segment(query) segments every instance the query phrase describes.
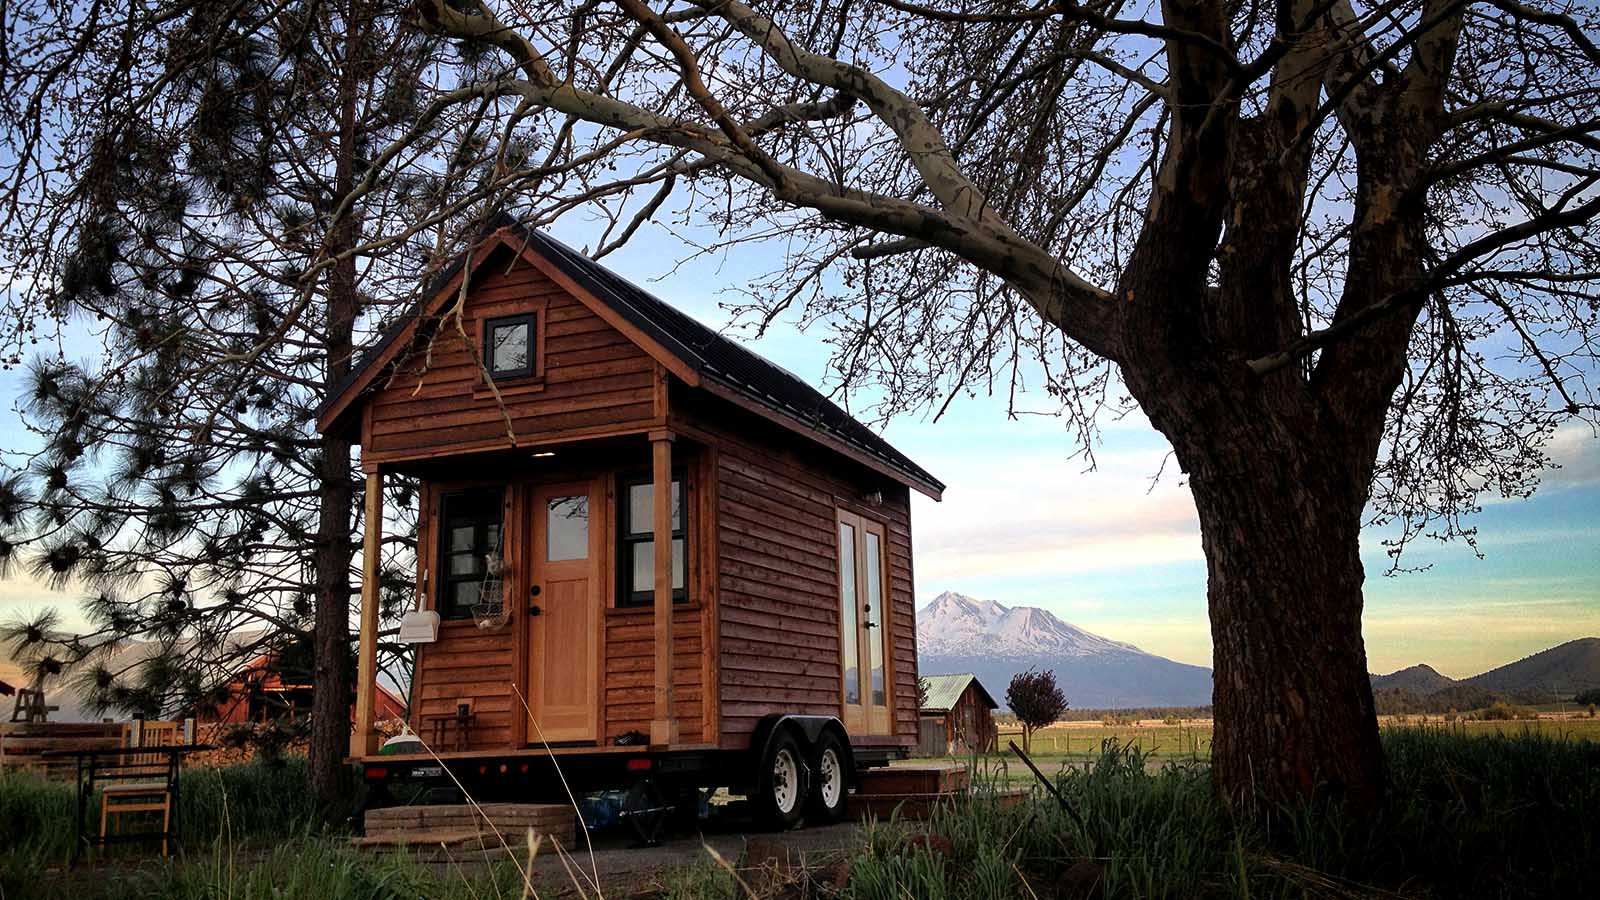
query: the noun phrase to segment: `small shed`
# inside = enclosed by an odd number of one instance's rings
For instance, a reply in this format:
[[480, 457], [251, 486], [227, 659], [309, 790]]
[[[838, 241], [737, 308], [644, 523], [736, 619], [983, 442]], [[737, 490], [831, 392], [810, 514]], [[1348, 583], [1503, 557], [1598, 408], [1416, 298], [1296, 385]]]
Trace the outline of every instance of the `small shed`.
[[956, 755], [973, 752], [987, 753], [996, 750], [998, 731], [992, 714], [998, 705], [976, 676], [970, 673], [923, 676], [925, 698], [920, 709], [919, 750], [926, 755]]

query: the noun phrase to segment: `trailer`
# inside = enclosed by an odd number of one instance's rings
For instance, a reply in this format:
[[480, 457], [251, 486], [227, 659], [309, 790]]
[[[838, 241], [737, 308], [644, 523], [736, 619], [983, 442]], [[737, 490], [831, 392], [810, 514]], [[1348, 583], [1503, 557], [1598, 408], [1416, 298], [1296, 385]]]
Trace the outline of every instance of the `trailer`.
[[[939, 499], [944, 485], [803, 381], [536, 229], [503, 219], [428, 283], [419, 300], [349, 371], [319, 411], [318, 427], [357, 442], [366, 479], [356, 725], [349, 758], [376, 787], [407, 780], [459, 782], [479, 799], [566, 799], [569, 793], [622, 788], [637, 811], [683, 805], [705, 789], [724, 787], [749, 797], [767, 824], [781, 828], [842, 817], [858, 772], [910, 754], [919, 730], [909, 491]], [[404, 476], [416, 489], [418, 543], [415, 597], [400, 630], [415, 652], [409, 725], [427, 746], [421, 752], [381, 755], [370, 715], [377, 682], [379, 578], [387, 476]]]

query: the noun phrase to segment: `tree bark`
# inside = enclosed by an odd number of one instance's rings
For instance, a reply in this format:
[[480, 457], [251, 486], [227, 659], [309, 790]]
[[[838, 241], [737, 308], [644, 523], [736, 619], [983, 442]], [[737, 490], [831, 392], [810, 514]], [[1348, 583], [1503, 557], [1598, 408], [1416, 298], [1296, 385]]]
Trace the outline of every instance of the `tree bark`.
[[[315, 661], [311, 744], [309, 751], [311, 789], [318, 803], [331, 814], [341, 798], [341, 763], [349, 748], [351, 699], [349, 611], [352, 596], [350, 566], [354, 551], [352, 514], [354, 493], [351, 478], [352, 444], [346, 437], [331, 432], [320, 436], [320, 474], [319, 519], [314, 560], [316, 587], [314, 630]], [[326, 282], [325, 365], [325, 395], [348, 373], [358, 304], [356, 259], [352, 254], [329, 268]], [[355, 186], [359, 73], [354, 70], [360, 58], [360, 26], [358, 17], [349, 14], [350, 29], [340, 87], [341, 105], [333, 200], [348, 196]], [[327, 241], [328, 254], [338, 254], [356, 245], [356, 214], [349, 210], [332, 228]]]
[[1383, 794], [1385, 774], [1361, 628], [1363, 568], [1358, 551], [1362, 503], [1337, 468], [1293, 464], [1296, 454], [1259, 442], [1264, 436], [1252, 428], [1209, 436], [1216, 451], [1237, 461], [1233, 471], [1196, 472], [1190, 483], [1199, 513], [1208, 571], [1207, 593], [1214, 651], [1212, 772], [1219, 791], [1238, 808], [1255, 802], [1279, 803], [1325, 796], [1358, 811], [1373, 809]]

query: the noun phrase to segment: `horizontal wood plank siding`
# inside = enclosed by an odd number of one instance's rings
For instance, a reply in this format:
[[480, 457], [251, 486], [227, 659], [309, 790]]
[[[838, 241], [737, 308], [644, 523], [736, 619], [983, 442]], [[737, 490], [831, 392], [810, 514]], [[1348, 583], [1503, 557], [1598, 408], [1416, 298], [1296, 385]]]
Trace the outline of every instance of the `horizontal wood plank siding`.
[[[424, 740], [433, 743], [433, 727], [424, 717], [455, 712], [458, 703], [469, 703], [476, 716], [465, 749], [503, 749], [512, 745], [514, 716], [521, 711], [520, 701], [516, 698], [512, 686], [517, 677], [515, 668], [514, 637], [509, 628], [482, 633], [473, 622], [442, 622], [437, 643], [418, 646], [413, 685], [411, 728]], [[455, 749], [455, 725], [447, 726], [443, 746], [432, 747], [437, 752]]]
[[[542, 436], [628, 427], [647, 428], [654, 419], [654, 362], [643, 350], [532, 266], [520, 260], [507, 269], [508, 254], [500, 254], [484, 267], [468, 297], [461, 323], [465, 339], [448, 316], [428, 347], [402, 360], [394, 377], [374, 391], [364, 452], [375, 460], [392, 461], [439, 456], [458, 446], [482, 449], [485, 442], [509, 444], [508, 426], [520, 444], [537, 444]], [[504, 410], [484, 384], [479, 363], [482, 352], [481, 320], [542, 310], [543, 333], [535, 337], [542, 354], [543, 377], [500, 381]]]
[[[836, 510], [842, 506], [887, 525], [889, 660], [892, 669], [895, 743], [914, 747], [917, 738], [916, 655], [908, 489], [839, 456], [771, 426], [741, 410], [673, 384], [670, 418], [707, 436], [717, 446], [718, 678], [721, 747], [745, 748], [759, 719], [773, 713], [840, 715], [841, 691]], [[882, 505], [865, 505], [859, 499], [868, 486], [883, 493]]]
[[[606, 619], [605, 676], [603, 687], [605, 742], [609, 743], [632, 730], [648, 735], [654, 710], [654, 659], [653, 618], [649, 609], [609, 612]], [[678, 719], [680, 738], [685, 742], [697, 742], [703, 739], [704, 680], [702, 676], [707, 646], [704, 608], [675, 609], [673, 624], [674, 648], [674, 712]]]

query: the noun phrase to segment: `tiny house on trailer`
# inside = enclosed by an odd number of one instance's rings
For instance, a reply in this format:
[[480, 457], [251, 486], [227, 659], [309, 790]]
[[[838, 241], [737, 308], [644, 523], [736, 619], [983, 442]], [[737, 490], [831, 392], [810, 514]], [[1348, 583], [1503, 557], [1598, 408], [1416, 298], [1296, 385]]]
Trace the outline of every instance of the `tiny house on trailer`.
[[[705, 788], [729, 786], [779, 827], [841, 816], [854, 771], [906, 756], [917, 741], [918, 716], [909, 491], [939, 498], [943, 484], [805, 383], [537, 230], [506, 222], [432, 280], [414, 313], [392, 327], [324, 403], [317, 425], [359, 441], [366, 480], [363, 590], [353, 759], [374, 783], [452, 775], [491, 799], [565, 797], [558, 774], [576, 790], [627, 787], [667, 806]], [[420, 482], [417, 607], [402, 631], [417, 635], [410, 724], [433, 753], [380, 755], [368, 713], [374, 698], [382, 479], [391, 472]]]

